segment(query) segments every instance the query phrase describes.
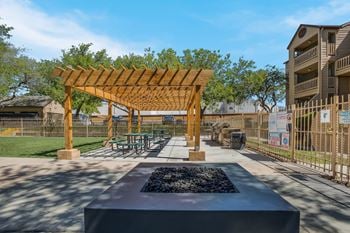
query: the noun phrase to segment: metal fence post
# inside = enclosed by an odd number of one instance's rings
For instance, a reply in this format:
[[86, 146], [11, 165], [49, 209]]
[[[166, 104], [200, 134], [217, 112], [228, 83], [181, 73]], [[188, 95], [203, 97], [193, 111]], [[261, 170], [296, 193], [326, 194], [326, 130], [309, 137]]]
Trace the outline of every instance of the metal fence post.
[[261, 128], [259, 127], [261, 127], [260, 116], [261, 118], [260, 113], [258, 110], [257, 117], [257, 129], [258, 133], [257, 131], [258, 136], [257, 134], [258, 142], [258, 149], [260, 149], [260, 132]]
[[296, 134], [295, 136], [296, 130], [296, 115], [295, 113], [296, 109], [296, 105], [294, 104], [292, 105], [291, 106], [291, 112], [292, 110], [291, 117], [291, 124], [290, 131], [291, 129], [290, 135], [291, 143], [291, 158], [292, 162], [296, 162], [295, 155], [295, 148], [296, 140], [295, 142]]
[[47, 136], [46, 135], [45, 128], [46, 124], [45, 126], [45, 122], [46, 121], [42, 120], [42, 124], [40, 125], [42, 125], [43, 137]]
[[23, 136], [23, 129], [24, 131], [23, 126], [23, 119], [22, 117], [20, 121], [21, 125], [21, 136]]
[[86, 137], [89, 137], [89, 121], [87, 117], [86, 120]]
[[332, 148], [331, 165], [332, 177], [335, 178], [337, 173], [336, 168], [337, 157], [338, 149], [338, 137], [337, 139], [338, 131], [338, 110], [339, 98], [338, 96], [334, 96], [331, 110], [332, 108], [332, 115], [331, 113], [332, 119]]

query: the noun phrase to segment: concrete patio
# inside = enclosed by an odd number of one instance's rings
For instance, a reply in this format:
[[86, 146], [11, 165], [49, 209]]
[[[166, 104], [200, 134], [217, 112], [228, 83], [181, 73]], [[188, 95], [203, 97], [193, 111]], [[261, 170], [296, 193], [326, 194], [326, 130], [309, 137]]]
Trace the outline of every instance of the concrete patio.
[[[144, 153], [140, 155], [128, 154], [122, 156], [105, 148], [83, 154], [81, 159], [76, 161], [59, 161], [51, 159], [0, 158], [0, 232], [83, 232], [83, 207], [93, 200], [95, 196], [107, 188], [140, 162], [184, 162], [188, 155], [188, 148], [184, 146], [185, 142], [184, 138], [172, 138], [161, 152]], [[321, 174], [302, 166], [290, 163], [276, 161], [268, 157], [247, 150], [237, 151], [222, 148], [209, 140], [202, 138], [201, 149], [206, 151], [206, 162], [217, 163], [235, 163], [239, 164], [282, 196], [301, 211], [301, 232], [349, 232], [350, 226], [350, 190], [344, 186], [336, 184], [320, 177]]]

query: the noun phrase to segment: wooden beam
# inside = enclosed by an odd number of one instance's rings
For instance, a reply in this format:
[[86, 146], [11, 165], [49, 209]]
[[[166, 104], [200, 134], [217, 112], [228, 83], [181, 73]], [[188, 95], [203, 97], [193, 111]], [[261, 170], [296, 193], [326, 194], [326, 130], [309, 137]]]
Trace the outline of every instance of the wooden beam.
[[200, 128], [201, 118], [200, 113], [201, 115], [200, 98], [200, 86], [196, 86], [195, 97], [195, 151], [199, 151], [200, 149]]
[[76, 69], [69, 67], [65, 68], [56, 67], [53, 72], [53, 75], [57, 75], [61, 77], [66, 86], [71, 86], [76, 89], [107, 100], [138, 110], [165, 110], [187, 110], [195, 101], [195, 86], [199, 86], [199, 92], [202, 93], [213, 72], [212, 70], [198, 69], [171, 69], [168, 67], [165, 69], [138, 69], [134, 66], [133, 69], [127, 69], [124, 67], [118, 69], [111, 67], [108, 69], [100, 65], [98, 69], [91, 67], [85, 68], [79, 67]]
[[129, 69], [124, 68], [122, 69], [116, 69], [111, 66], [109, 70], [101, 65], [98, 69], [91, 67], [85, 69], [81, 67], [77, 69], [56, 67], [53, 72], [53, 76], [61, 76], [66, 86], [88, 86], [101, 87], [126, 86], [190, 86], [199, 85], [204, 87], [212, 76], [214, 71], [210, 70], [202, 69], [198, 71], [194, 69], [158, 69], [153, 70], [147, 69], [135, 69], [137, 68]]
[[103, 99], [110, 100], [113, 102], [123, 105], [127, 107], [131, 107], [135, 109], [139, 109], [138, 106], [122, 99], [117, 97], [114, 95], [108, 92], [106, 92], [98, 88], [94, 87], [73, 87], [78, 90], [92, 95]]
[[141, 119], [140, 110], [138, 110], [138, 133], [141, 133]]
[[190, 111], [190, 130], [188, 136], [189, 134], [189, 138], [191, 142], [193, 140], [193, 136], [194, 126], [193, 128], [194, 122], [194, 105], [192, 104], [189, 109]]
[[129, 107], [128, 110], [128, 133], [131, 133], [132, 131], [132, 108]]
[[72, 112], [72, 87], [68, 86], [65, 86], [65, 90], [64, 107], [64, 131], [65, 145], [65, 149], [68, 150], [72, 149], [73, 147], [73, 131]]
[[110, 140], [113, 136], [113, 121], [112, 117], [113, 115], [112, 110], [113, 102], [109, 100], [108, 103], [108, 119], [107, 117], [108, 123], [108, 140]]
[[190, 95], [189, 94], [188, 108], [190, 108], [192, 106], [195, 99], [195, 90], [194, 92], [192, 88]]
[[190, 111], [188, 108], [187, 112], [187, 116], [186, 120], [187, 124], [187, 134], [189, 137], [190, 131]]

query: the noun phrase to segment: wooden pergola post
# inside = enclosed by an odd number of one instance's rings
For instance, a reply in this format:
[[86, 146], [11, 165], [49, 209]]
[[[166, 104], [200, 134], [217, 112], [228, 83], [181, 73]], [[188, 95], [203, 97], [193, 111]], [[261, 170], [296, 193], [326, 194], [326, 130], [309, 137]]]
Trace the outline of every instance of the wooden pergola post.
[[132, 108], [128, 107], [128, 133], [131, 133], [132, 131]]
[[190, 106], [187, 110], [186, 121], [187, 127], [186, 131], [185, 136], [186, 141], [189, 141], [189, 137], [190, 125], [190, 121], [189, 123], [190, 117]]
[[60, 149], [57, 153], [58, 159], [66, 159], [70, 160], [75, 159], [80, 157], [80, 151], [76, 149], [73, 149], [73, 129], [72, 108], [72, 87], [70, 86], [65, 86], [64, 108], [64, 131], [65, 145], [65, 149], [61, 150]]
[[186, 146], [189, 147], [194, 147], [193, 134], [193, 130], [194, 126], [193, 122], [194, 116], [193, 117], [194, 111], [194, 106], [195, 105], [191, 104], [188, 110], [188, 117], [187, 134], [187, 138], [186, 136], [187, 141]]
[[201, 115], [200, 117], [201, 112], [200, 101], [200, 86], [196, 86], [195, 99], [195, 135], [195, 151], [199, 151], [200, 149], [200, 127]]
[[64, 115], [64, 126], [65, 144], [65, 149], [72, 149], [73, 147], [73, 132], [72, 109], [72, 89], [70, 86], [66, 86], [65, 89], [64, 106], [64, 110], [65, 114]]
[[108, 140], [110, 140], [113, 136], [113, 120], [112, 116], [113, 116], [112, 112], [112, 108], [113, 104], [112, 101], [108, 101], [108, 119], [107, 117], [108, 125]]
[[190, 111], [190, 125], [189, 136], [189, 140], [192, 141], [193, 141], [194, 125], [194, 104], [191, 104]]
[[141, 119], [140, 110], [138, 110], [138, 133], [141, 133]]
[[200, 151], [200, 132], [201, 114], [201, 110], [200, 103], [201, 97], [200, 86], [196, 85], [195, 88], [194, 104], [195, 108], [195, 119], [193, 124], [191, 125], [194, 125], [195, 137], [194, 146], [194, 150], [190, 150], [189, 153], [189, 161], [205, 161], [205, 151]]

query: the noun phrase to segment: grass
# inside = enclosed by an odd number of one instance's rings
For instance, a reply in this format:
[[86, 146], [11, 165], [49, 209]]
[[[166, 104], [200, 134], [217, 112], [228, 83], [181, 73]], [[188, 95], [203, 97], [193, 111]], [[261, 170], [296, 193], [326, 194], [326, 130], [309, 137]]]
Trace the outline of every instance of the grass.
[[[0, 157], [44, 157], [49, 158], [56, 157], [57, 150], [63, 149], [64, 145], [64, 137], [0, 137]], [[79, 149], [83, 153], [95, 149], [100, 148], [104, 139], [105, 138], [99, 137], [73, 137], [74, 148]]]
[[[301, 162], [309, 164], [328, 165], [331, 163], [331, 154], [328, 152], [325, 153], [316, 151], [299, 150], [295, 150], [295, 159]], [[248, 138], [247, 142], [250, 147], [254, 149], [258, 150], [264, 153], [270, 153], [288, 160], [291, 160], [292, 156], [291, 154], [291, 150], [262, 143], [258, 144], [257, 140], [253, 138]], [[337, 160], [337, 161], [340, 165], [341, 162], [344, 166], [350, 166], [350, 162], [349, 160], [338, 155]]]

